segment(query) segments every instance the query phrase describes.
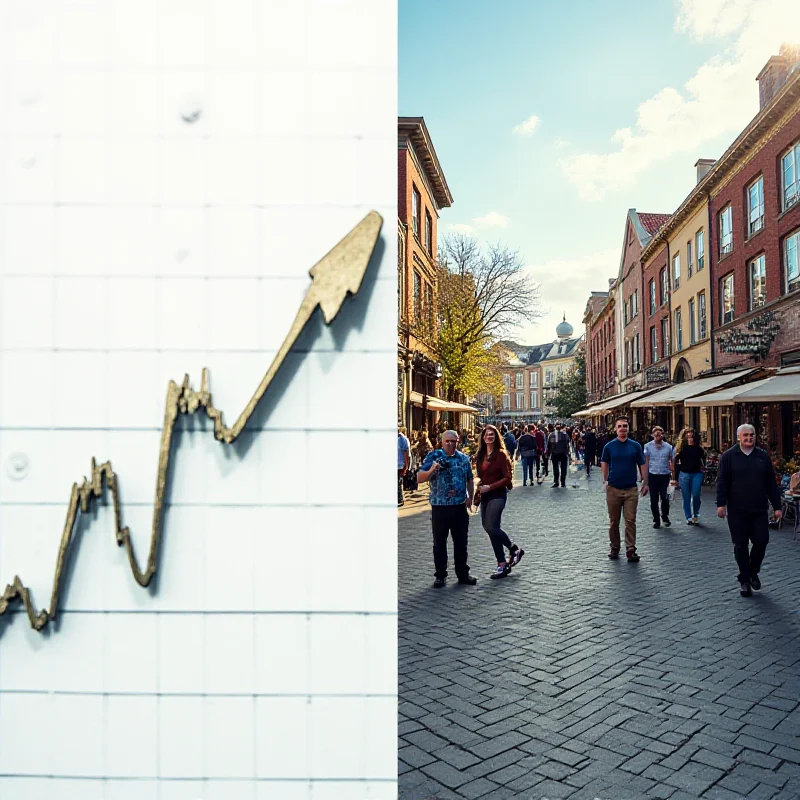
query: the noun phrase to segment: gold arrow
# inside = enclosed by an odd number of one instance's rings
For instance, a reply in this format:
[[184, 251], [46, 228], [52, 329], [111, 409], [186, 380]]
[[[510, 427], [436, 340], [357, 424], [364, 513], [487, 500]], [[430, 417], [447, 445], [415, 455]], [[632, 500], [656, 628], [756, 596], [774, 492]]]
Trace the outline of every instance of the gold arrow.
[[326, 324], [330, 324], [339, 312], [348, 294], [356, 295], [361, 285], [382, 226], [382, 217], [373, 210], [342, 240], [310, 270], [312, 281], [289, 331], [268, 369], [245, 408], [230, 428], [225, 426], [222, 412], [213, 406], [207, 368], [202, 370], [200, 391], [193, 390], [187, 374], [180, 386], [172, 379], [168, 384], [159, 456], [149, 553], [144, 570], [138, 564], [128, 528], [122, 525], [118, 478], [109, 461], [99, 465], [92, 458], [90, 477], [73, 485], [60, 543], [52, 587], [49, 609], [36, 610], [30, 591], [17, 575], [0, 597], [0, 616], [6, 613], [12, 601], [19, 600], [24, 606], [33, 629], [39, 631], [56, 618], [62, 574], [71, 555], [70, 546], [79, 513], [88, 513], [91, 503], [102, 497], [104, 484], [110, 491], [113, 505], [116, 542], [126, 550], [134, 579], [143, 587], [148, 586], [157, 569], [165, 498], [175, 424], [179, 415], [191, 415], [201, 410], [213, 421], [215, 438], [223, 444], [231, 444], [242, 432], [318, 305]]

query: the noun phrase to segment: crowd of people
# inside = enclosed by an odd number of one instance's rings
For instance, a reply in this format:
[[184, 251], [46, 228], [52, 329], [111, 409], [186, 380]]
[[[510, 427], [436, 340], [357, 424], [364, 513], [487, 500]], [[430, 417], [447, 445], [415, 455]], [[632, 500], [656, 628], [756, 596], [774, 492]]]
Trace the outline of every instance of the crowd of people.
[[[519, 564], [526, 551], [502, 528], [502, 517], [513, 482], [514, 460], [521, 461], [524, 486], [540, 485], [552, 470], [552, 489], [564, 488], [569, 463], [584, 465], [587, 477], [599, 462], [609, 518], [609, 559], [619, 559], [622, 546], [620, 524], [623, 519], [626, 561], [635, 563], [640, 560], [636, 545], [636, 518], [639, 497], [649, 495], [654, 528], [671, 527], [670, 509], [675, 490], [680, 487], [683, 513], [688, 526], [700, 526], [701, 492], [707, 456], [696, 430], [686, 427], [678, 435], [674, 445], [667, 441], [662, 427], [654, 426], [644, 446], [629, 435], [628, 418], [619, 416], [612, 429], [598, 431], [588, 424], [566, 425], [561, 422], [497, 427], [489, 423], [471, 432], [450, 430], [442, 432], [439, 447], [434, 447], [425, 432], [410, 443], [402, 427], [398, 432], [398, 505], [404, 504], [403, 487], [412, 471], [415, 484], [429, 482], [436, 589], [445, 586], [447, 577], [447, 540], [452, 537], [455, 572], [459, 583], [475, 585], [468, 562], [468, 531], [471, 511], [480, 513], [482, 526], [489, 538], [498, 565], [489, 577], [494, 580], [504, 578]], [[775, 521], [781, 518], [781, 491], [769, 454], [755, 446], [755, 431], [752, 425], [741, 425], [737, 431], [737, 444], [721, 455], [716, 483], [716, 514], [727, 519], [739, 573], [737, 578], [743, 597], [761, 588], [759, 574], [769, 538], [769, 508]], [[791, 481], [800, 491], [800, 472]], [[419, 466], [411, 469], [412, 457]]]

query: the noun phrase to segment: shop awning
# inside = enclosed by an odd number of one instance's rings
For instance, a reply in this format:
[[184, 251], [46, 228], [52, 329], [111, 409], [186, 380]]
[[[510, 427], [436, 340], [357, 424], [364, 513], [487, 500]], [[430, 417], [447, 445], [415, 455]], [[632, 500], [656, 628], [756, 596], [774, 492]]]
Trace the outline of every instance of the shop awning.
[[651, 388], [612, 396], [599, 403], [589, 407], [572, 415], [574, 417], [587, 417], [607, 413], [617, 408], [631, 404], [631, 401], [635, 400], [655, 391], [655, 389]]
[[715, 392], [694, 397], [686, 400], [684, 404], [688, 407], [732, 406], [735, 402], [739, 402], [738, 397], [742, 394], [751, 390], [759, 388], [769, 382], [772, 378], [768, 378], [737, 386], [725, 388]]
[[640, 399], [630, 404], [635, 408], [639, 408], [676, 405], [684, 403], [688, 399], [708, 392], [753, 373], [753, 368], [704, 378], [699, 378], [674, 385], [650, 395], [646, 398]]
[[596, 404], [598, 405], [587, 407], [587, 408], [572, 414], [572, 417], [576, 418], [583, 417], [590, 417], [601, 404]]
[[735, 402], [740, 403], [763, 402], [785, 402], [800, 401], [800, 373], [792, 373], [788, 374], [778, 374], [764, 381], [755, 382], [760, 385], [752, 384], [748, 387], [738, 387], [749, 389], [736, 396]]
[[[432, 396], [428, 396], [427, 401], [427, 406], [429, 410], [436, 411], [443, 411], [462, 412], [476, 414], [480, 413], [481, 409], [469, 405], [445, 400]], [[410, 402], [419, 407], [423, 407], [423, 395], [415, 391], [410, 391]]]

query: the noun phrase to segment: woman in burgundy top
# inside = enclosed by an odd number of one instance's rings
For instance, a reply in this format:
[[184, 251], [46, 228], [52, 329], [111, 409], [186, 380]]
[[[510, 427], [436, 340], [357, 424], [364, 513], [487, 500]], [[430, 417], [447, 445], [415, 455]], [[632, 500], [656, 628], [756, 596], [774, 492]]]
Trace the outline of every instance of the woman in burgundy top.
[[[497, 569], [490, 577], [494, 579], [504, 578], [521, 559], [525, 551], [518, 547], [501, 528], [501, 518], [506, 502], [507, 490], [512, 488], [512, 463], [501, 436], [495, 426], [487, 425], [482, 434], [476, 460], [478, 476], [480, 480], [479, 490], [482, 526], [489, 536], [497, 561]], [[504, 547], [509, 550], [510, 558], [506, 560]]]

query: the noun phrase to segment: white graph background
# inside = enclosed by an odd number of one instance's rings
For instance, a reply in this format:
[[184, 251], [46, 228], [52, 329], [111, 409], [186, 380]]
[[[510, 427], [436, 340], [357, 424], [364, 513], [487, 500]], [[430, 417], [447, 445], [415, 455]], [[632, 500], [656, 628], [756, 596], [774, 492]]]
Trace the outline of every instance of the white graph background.
[[[263, 376], [309, 285], [308, 269], [374, 207], [391, 223], [396, 205], [396, 4], [391, 0], [38, 0], [5, 0], [0, 6], [0, 591], [19, 574], [40, 608], [47, 605], [71, 484], [89, 474], [91, 457], [112, 461], [140, 561], [147, 552], [166, 384], [187, 372], [198, 389], [203, 365], [209, 367], [214, 402], [232, 423]], [[215, 443], [207, 421], [183, 417], [178, 434], [155, 591], [139, 588], [116, 541], [108, 502], [79, 527], [57, 623], [44, 635], [32, 632], [20, 606], [0, 619], [0, 797], [18, 800], [216, 800], [387, 798], [396, 796], [396, 513], [394, 505], [395, 237], [385, 229], [362, 289], [328, 329], [315, 317], [236, 446]]]

